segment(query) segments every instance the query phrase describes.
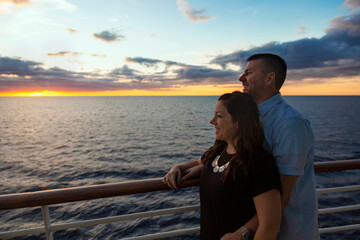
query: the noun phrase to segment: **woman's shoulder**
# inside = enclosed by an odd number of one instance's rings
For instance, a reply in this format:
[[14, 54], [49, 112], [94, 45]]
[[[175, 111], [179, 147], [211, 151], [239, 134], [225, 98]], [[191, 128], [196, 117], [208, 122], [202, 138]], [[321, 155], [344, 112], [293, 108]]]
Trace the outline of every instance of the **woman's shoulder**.
[[256, 160], [265, 161], [269, 161], [274, 160], [274, 158], [271, 153], [270, 153], [263, 148], [261, 147], [262, 148], [258, 148], [255, 152], [254, 157]]
[[262, 148], [256, 151], [254, 155], [254, 159], [253, 163], [257, 169], [257, 167], [271, 168], [276, 167], [276, 165], [275, 158], [268, 152]]

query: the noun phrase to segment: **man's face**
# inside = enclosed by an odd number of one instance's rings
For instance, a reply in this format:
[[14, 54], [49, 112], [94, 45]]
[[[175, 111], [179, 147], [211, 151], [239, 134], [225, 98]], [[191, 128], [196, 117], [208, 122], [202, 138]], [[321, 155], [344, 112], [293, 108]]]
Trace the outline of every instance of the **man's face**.
[[248, 94], [252, 96], [255, 100], [256, 101], [257, 99], [261, 99], [261, 94], [263, 94], [266, 88], [265, 82], [266, 74], [264, 73], [262, 67], [263, 69], [262, 59], [256, 59], [248, 62], [243, 74], [240, 76], [239, 81], [241, 81], [243, 85], [243, 92]]

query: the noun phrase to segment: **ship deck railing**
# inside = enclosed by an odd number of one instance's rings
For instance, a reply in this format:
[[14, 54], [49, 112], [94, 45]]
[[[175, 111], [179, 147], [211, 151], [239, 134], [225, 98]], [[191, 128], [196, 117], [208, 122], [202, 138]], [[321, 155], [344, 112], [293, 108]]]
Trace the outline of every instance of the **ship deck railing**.
[[[199, 211], [200, 206], [196, 205], [164, 209], [137, 213], [78, 221], [63, 223], [55, 223], [51, 221], [49, 209], [50, 205], [62, 204], [72, 202], [83, 201], [136, 194], [153, 192], [167, 190], [171, 190], [165, 185], [164, 185], [161, 178], [149, 179], [97, 185], [30, 192], [0, 195], [0, 210], [6, 210], [33, 207], [41, 207], [43, 220], [43, 224], [39, 227], [0, 232], [0, 239], [6, 239], [21, 236], [45, 234], [47, 240], [54, 240], [53, 233], [57, 231], [112, 223], [128, 220], [138, 219], [180, 213], [190, 211]], [[342, 171], [349, 170], [360, 169], [360, 159], [355, 159], [351, 160], [343, 160], [324, 162], [315, 162], [314, 169], [316, 173]], [[199, 226], [195, 226], [190, 228], [130, 237], [124, 238], [122, 240], [157, 239], [197, 233], [201, 230]], [[360, 185], [354, 185], [329, 188], [317, 189], [317, 194], [335, 193], [360, 190]], [[319, 229], [320, 234], [334, 232], [360, 229], [360, 224], [355, 223], [350, 225], [328, 227]], [[337, 212], [351, 211], [360, 209], [360, 204], [351, 205], [338, 207], [319, 209], [319, 214], [329, 214]], [[197, 187], [200, 184], [198, 179], [183, 182], [179, 188]]]

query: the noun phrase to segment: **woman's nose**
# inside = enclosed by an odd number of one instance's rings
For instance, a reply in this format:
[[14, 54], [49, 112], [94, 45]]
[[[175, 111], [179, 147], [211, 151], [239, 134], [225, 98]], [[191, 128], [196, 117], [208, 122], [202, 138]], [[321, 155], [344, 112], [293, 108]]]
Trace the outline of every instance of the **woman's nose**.
[[210, 124], [216, 125], [215, 124], [215, 117], [210, 120]]

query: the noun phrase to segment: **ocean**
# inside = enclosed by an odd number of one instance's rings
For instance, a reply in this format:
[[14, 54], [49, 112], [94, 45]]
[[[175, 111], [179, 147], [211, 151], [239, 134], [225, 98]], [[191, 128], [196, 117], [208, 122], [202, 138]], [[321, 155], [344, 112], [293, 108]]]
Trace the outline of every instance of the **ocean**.
[[[0, 194], [5, 194], [35, 191], [162, 177], [175, 164], [197, 159], [214, 141], [214, 130], [210, 122], [217, 97], [213, 96], [193, 96], [189, 97], [82, 97], [0, 98]], [[360, 159], [360, 96], [284, 96], [285, 100], [305, 116], [311, 123], [315, 137], [314, 149], [316, 162], [337, 160]], [[198, 188], [186, 189], [95, 200], [50, 206], [51, 219], [55, 223], [90, 219], [164, 208], [199, 204]], [[54, 239], [119, 239], [132, 236], [192, 227], [199, 224], [199, 212], [189, 212], [181, 214], [143, 219], [55, 232]], [[0, 211], [0, 231], [19, 229], [43, 225], [40, 208], [28, 208], [16, 210]], [[360, 184], [360, 170], [349, 171], [316, 174], [317, 188]], [[348, 192], [319, 195], [319, 204], [320, 208], [359, 204], [360, 192]], [[319, 215], [319, 227], [360, 223], [360, 210], [341, 213]], [[348, 239], [360, 239], [360, 230], [345, 231], [320, 235], [322, 240]], [[170, 239], [199, 239], [199, 234], [194, 234]], [[20, 237], [14, 239], [45, 239], [45, 235]]]

